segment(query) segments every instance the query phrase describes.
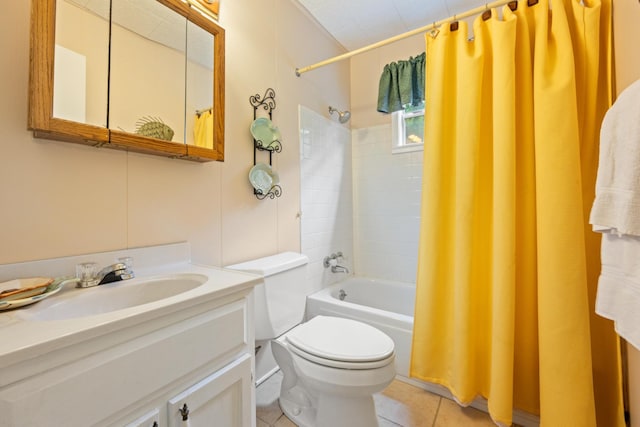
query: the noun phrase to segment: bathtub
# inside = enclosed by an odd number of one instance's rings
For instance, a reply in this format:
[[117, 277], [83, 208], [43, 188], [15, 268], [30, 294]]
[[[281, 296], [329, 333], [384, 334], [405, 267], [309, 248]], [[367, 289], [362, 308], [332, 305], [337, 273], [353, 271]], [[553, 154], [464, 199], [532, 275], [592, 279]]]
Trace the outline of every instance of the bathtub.
[[[395, 345], [397, 374], [406, 378], [409, 376], [409, 364], [413, 325], [413, 316], [415, 297], [415, 285], [379, 279], [352, 277], [323, 289], [307, 297], [306, 316], [308, 320], [317, 315], [328, 315], [355, 319], [371, 325], [383, 331], [393, 339]], [[338, 298], [342, 291], [346, 294], [343, 301]]]

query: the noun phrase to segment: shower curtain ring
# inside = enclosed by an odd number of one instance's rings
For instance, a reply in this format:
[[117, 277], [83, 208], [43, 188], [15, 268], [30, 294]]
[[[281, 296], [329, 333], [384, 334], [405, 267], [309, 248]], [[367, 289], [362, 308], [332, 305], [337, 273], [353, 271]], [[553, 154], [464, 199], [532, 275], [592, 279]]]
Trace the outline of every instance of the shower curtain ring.
[[436, 21], [434, 21], [433, 24], [432, 29], [429, 33], [430, 36], [435, 39], [439, 33], [439, 31], [436, 26]]
[[454, 14], [453, 17], [453, 22], [452, 20], [449, 26], [449, 30], [452, 31], [450, 32], [457, 31], [459, 27], [459, 23], [457, 19], [457, 15]]
[[435, 39], [438, 35], [440, 32], [436, 26], [436, 21], [433, 21], [433, 26], [429, 32], [429, 36], [430, 35], [432, 39]]
[[485, 3], [485, 10], [482, 14], [481, 16], [483, 21], [486, 21], [492, 17], [492, 11], [489, 9], [488, 4], [489, 3]]

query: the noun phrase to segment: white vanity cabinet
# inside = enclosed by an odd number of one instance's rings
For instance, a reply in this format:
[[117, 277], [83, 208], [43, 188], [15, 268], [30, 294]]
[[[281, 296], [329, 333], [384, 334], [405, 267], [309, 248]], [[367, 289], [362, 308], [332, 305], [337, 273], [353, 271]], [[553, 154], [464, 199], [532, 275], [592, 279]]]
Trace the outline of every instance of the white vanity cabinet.
[[148, 412], [142, 416], [131, 422], [125, 425], [125, 427], [159, 427], [160, 423], [160, 408], [156, 408]]
[[251, 420], [249, 416], [252, 411], [251, 401], [247, 398], [251, 395], [251, 361], [249, 356], [245, 355], [217, 372], [209, 376], [170, 400], [168, 406], [168, 427], [183, 427], [188, 420], [188, 426], [251, 426]]
[[[165, 408], [156, 408], [146, 413], [132, 422], [128, 423], [125, 427], [159, 427], [164, 425], [172, 427], [195, 426], [253, 426], [253, 404], [250, 398], [252, 394], [251, 363], [251, 357], [246, 354], [205, 378], [183, 392], [170, 399]], [[167, 410], [167, 420], [161, 419], [160, 413]]]
[[[254, 340], [251, 292], [256, 281], [247, 280], [245, 284], [192, 301], [173, 304], [160, 309], [108, 322], [96, 322], [96, 326], [81, 331], [71, 337], [60, 336], [52, 343], [42, 342], [35, 349], [0, 366], [0, 427], [54, 426], [77, 427], [96, 426], [155, 426], [195, 427], [206, 426], [255, 427], [255, 392], [253, 384], [253, 363]], [[42, 322], [38, 326], [54, 330], [62, 328], [67, 320]], [[183, 421], [180, 409], [188, 409], [188, 418]]]

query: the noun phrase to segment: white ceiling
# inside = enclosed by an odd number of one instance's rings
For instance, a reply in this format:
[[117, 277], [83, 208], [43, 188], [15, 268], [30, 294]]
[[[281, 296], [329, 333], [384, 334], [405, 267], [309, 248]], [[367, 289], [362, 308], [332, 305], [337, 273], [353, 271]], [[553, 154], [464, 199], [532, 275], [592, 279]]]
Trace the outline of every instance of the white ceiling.
[[352, 50], [428, 25], [432, 23], [486, 4], [485, 0], [297, 0], [334, 38], [348, 50]]

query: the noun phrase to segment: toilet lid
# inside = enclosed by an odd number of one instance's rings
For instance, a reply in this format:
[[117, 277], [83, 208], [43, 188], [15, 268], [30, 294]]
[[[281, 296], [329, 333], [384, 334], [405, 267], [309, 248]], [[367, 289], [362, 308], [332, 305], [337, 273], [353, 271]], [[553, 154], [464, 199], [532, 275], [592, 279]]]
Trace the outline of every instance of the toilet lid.
[[316, 360], [321, 359], [341, 362], [358, 363], [373, 362], [385, 360], [394, 354], [394, 343], [391, 338], [376, 328], [361, 322], [344, 318], [324, 316], [317, 316], [307, 322], [296, 327], [286, 335], [288, 342], [294, 347], [312, 356]]

